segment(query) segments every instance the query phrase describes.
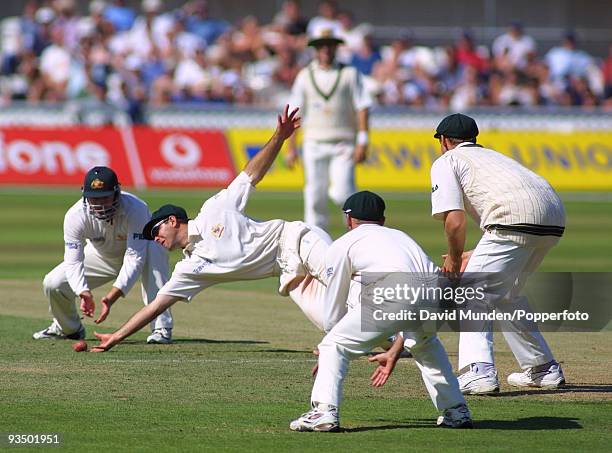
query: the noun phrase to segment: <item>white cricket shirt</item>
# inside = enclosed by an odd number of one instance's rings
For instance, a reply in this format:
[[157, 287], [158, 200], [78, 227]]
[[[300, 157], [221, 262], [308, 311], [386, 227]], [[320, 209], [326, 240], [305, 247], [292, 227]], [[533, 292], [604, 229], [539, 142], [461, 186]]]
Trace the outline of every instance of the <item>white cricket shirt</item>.
[[146, 258], [147, 248], [147, 242], [142, 236], [143, 227], [150, 220], [150, 213], [145, 202], [128, 192], [121, 192], [120, 199], [120, 205], [111, 222], [97, 219], [87, 211], [82, 199], [76, 202], [67, 212], [64, 219], [64, 263], [66, 267], [66, 277], [71, 288], [76, 295], [90, 289], [85, 278], [84, 265], [84, 248], [87, 242], [105, 259], [121, 263], [121, 269], [113, 286], [121, 290], [124, 295], [128, 293], [139, 277]]
[[251, 183], [251, 178], [242, 171], [228, 187], [206, 201], [197, 217], [188, 223], [189, 245], [184, 249], [185, 258], [178, 263], [168, 283], [161, 289], [159, 293], [189, 299], [204, 288], [220, 282], [265, 278], [278, 273], [276, 262], [280, 237], [285, 222], [279, 219], [262, 222], [248, 217], [244, 211], [250, 194], [254, 189]]
[[325, 292], [324, 315], [324, 329], [327, 333], [346, 313], [347, 307], [353, 307], [359, 303], [362, 285], [361, 278], [364, 272], [379, 273], [404, 272], [425, 274], [438, 272], [439, 268], [435, 264], [417, 243], [404, 232], [374, 224], [363, 224], [348, 232], [332, 243], [326, 254], [326, 268], [327, 288]]

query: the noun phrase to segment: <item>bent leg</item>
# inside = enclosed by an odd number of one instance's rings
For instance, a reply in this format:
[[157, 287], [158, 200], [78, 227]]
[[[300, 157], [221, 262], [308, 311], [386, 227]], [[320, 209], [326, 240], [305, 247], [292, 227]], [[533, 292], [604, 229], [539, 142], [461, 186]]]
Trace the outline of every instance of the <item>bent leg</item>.
[[75, 295], [66, 278], [64, 264], [62, 263], [57, 266], [44, 277], [43, 284], [43, 291], [45, 295], [49, 300], [49, 311], [60, 326], [65, 334], [68, 335], [75, 333], [81, 328], [81, 320], [75, 302]]
[[[160, 245], [150, 240], [147, 246], [147, 258], [144, 264], [141, 277], [142, 283], [141, 288], [144, 305], [149, 305], [155, 298], [159, 290], [169, 280], [169, 275], [168, 252]], [[156, 329], [173, 329], [173, 320], [171, 310], [167, 309], [151, 322], [150, 327], [152, 331]]]
[[453, 372], [452, 367], [444, 347], [437, 336], [434, 334], [403, 332], [405, 348], [409, 349], [413, 356], [421, 372], [422, 378], [432, 401], [438, 411], [442, 411], [462, 404], [466, 404], [465, 400], [460, 390], [458, 381]]

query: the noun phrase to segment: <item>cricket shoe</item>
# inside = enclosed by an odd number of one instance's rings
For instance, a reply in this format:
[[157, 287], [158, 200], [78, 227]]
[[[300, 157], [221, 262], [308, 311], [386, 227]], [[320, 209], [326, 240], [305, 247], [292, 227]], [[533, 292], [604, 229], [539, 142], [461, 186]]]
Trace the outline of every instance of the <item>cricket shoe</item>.
[[36, 340], [45, 339], [60, 339], [81, 340], [85, 338], [86, 334], [85, 328], [82, 324], [78, 331], [71, 334], [66, 335], [56, 320], [54, 319], [51, 325], [45, 329], [34, 333], [32, 338]]
[[334, 432], [339, 430], [339, 419], [337, 407], [330, 405], [313, 403], [312, 404], [312, 409], [308, 412], [303, 414], [297, 419], [290, 423], [290, 429], [293, 431], [299, 431]]
[[462, 394], [474, 394], [479, 395], [497, 393], [500, 388], [496, 369], [493, 364], [475, 363], [470, 365], [470, 370], [457, 377]]
[[153, 330], [151, 334], [146, 339], [147, 344], [168, 344], [172, 343], [172, 329], [159, 328]]
[[508, 383], [513, 386], [518, 387], [557, 388], [565, 384], [565, 380], [563, 372], [559, 364], [554, 360], [546, 364], [531, 368], [519, 373], [513, 373], [508, 376]]
[[442, 415], [437, 418], [437, 426], [445, 428], [465, 429], [469, 429], [473, 428], [473, 424], [470, 412], [466, 404], [462, 404], [455, 407], [445, 410]]

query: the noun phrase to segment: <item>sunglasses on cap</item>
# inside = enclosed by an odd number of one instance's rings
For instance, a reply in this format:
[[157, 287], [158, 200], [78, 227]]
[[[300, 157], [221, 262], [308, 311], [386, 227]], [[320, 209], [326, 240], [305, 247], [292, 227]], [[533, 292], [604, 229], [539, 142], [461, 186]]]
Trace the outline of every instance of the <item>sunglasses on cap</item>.
[[155, 224], [151, 230], [151, 235], [154, 239], [158, 234], [159, 230], [162, 224], [166, 223], [169, 219], [169, 217], [166, 218], [161, 220]]

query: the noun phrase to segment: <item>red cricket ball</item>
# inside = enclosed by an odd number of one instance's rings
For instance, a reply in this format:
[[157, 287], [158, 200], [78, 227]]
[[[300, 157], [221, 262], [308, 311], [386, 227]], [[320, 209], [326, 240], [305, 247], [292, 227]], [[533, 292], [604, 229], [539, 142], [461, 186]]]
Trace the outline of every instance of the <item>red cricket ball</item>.
[[87, 351], [88, 347], [88, 346], [86, 342], [87, 341], [81, 340], [72, 345], [72, 347], [75, 352], [80, 352]]

